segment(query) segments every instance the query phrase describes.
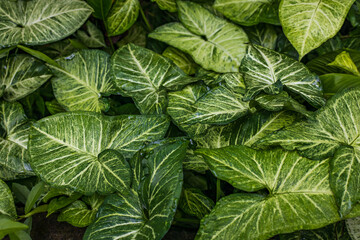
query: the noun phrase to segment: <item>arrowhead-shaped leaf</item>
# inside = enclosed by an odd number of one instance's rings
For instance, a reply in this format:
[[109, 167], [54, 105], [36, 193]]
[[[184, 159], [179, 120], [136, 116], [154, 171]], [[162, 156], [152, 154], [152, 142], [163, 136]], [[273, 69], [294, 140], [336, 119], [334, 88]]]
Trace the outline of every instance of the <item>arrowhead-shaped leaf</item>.
[[5, 215], [9, 216], [13, 218], [16, 218], [17, 214], [16, 215], [16, 210], [13, 197], [11, 192], [7, 184], [0, 179], [0, 215]]
[[95, 48], [106, 47], [104, 36], [101, 30], [96, 27], [91, 21], [87, 21], [86, 26], [87, 30], [86, 32], [82, 30], [78, 30], [76, 33], [77, 38], [88, 47], [91, 48]]
[[284, 55], [257, 45], [251, 45], [248, 49], [240, 68], [240, 72], [244, 73], [244, 78], [247, 89], [245, 99], [251, 99], [262, 91], [268, 94], [278, 94], [283, 90], [284, 86], [290, 91], [301, 96], [308, 102], [315, 107], [320, 107], [324, 105], [325, 101], [322, 95], [322, 88], [321, 83], [316, 75], [312, 74], [303, 64]]
[[[30, 162], [36, 173], [46, 182], [55, 187], [67, 187], [85, 194], [90, 194], [95, 192], [104, 193], [110, 193], [116, 190], [120, 191], [130, 186], [131, 176], [130, 168], [128, 163], [123, 156], [127, 158], [132, 156], [135, 152], [142, 148], [145, 142], [158, 140], [164, 136], [168, 126], [168, 119], [164, 116], [127, 116], [109, 117], [94, 113], [78, 113], [61, 113], [41, 120], [34, 124], [31, 132], [29, 144]], [[69, 126], [72, 126], [78, 130], [75, 131]]]
[[348, 52], [344, 51], [337, 55], [336, 57], [333, 62], [332, 62], [327, 65], [332, 66], [333, 66], [341, 69], [348, 73], [352, 74], [356, 76], [360, 76], [360, 74], [357, 67], [351, 58], [350, 54]]
[[79, 110], [101, 112], [101, 110], [106, 110], [107, 107], [101, 97], [101, 93], [109, 94], [115, 91], [110, 74], [110, 56], [108, 53], [98, 50], [83, 50], [61, 59], [57, 62], [62, 68], [55, 67], [57, 66], [48, 65], [53, 70], [55, 77], [51, 79], [53, 87], [54, 94], [59, 103], [65, 107], [69, 111], [74, 111]]
[[196, 151], [203, 156], [209, 165], [211, 170], [217, 177], [230, 183], [234, 186], [244, 191], [255, 191], [266, 188], [269, 192], [267, 196], [254, 193], [244, 193], [232, 194], [221, 199], [210, 214], [204, 218], [196, 239], [230, 239], [235, 237], [239, 239], [267, 239], [277, 234], [291, 232], [303, 229], [316, 229], [340, 220], [337, 207], [330, 187], [328, 174], [329, 170], [328, 161], [314, 161], [300, 157], [296, 152], [287, 152], [280, 149], [268, 151], [258, 151], [242, 146], [231, 146], [226, 148], [216, 149], [203, 149]]
[[278, 36], [278, 34], [274, 26], [269, 24], [257, 24], [257, 25], [249, 27], [244, 28], [248, 36], [251, 43], [262, 46], [269, 49], [275, 50], [277, 42]]
[[[49, 79], [52, 75], [51, 71], [41, 62], [27, 55], [22, 55], [20, 54], [13, 57], [5, 58], [0, 61], [0, 86], [3, 90], [3, 96], [5, 100], [10, 101], [14, 101], [22, 98], [28, 95], [36, 90]], [[0, 92], [0, 96], [2, 95]]]
[[82, 26], [93, 10], [86, 2], [79, 0], [38, 0], [22, 1], [2, 0], [0, 7], [0, 14], [2, 17], [0, 20], [0, 45], [5, 46], [10, 46], [19, 44], [34, 45], [39, 45], [57, 41], [69, 36]]
[[117, 195], [110, 195], [105, 201], [99, 211], [97, 220], [92, 225], [88, 227], [84, 237], [85, 240], [96, 239], [161, 239], [170, 227], [177, 205], [178, 200], [180, 197], [182, 185], [182, 161], [185, 155], [187, 143], [178, 139], [175, 143], [171, 143], [159, 144], [144, 154], [137, 153], [132, 161], [138, 166], [134, 170], [134, 176], [133, 189]]
[[189, 77], [179, 68], [168, 59], [150, 50], [132, 44], [128, 44], [115, 52], [111, 59], [112, 68], [115, 78], [115, 85], [121, 90], [124, 95], [132, 97], [136, 104], [142, 114], [151, 114], [155, 113], [159, 114], [165, 111], [167, 103], [167, 89], [174, 90], [191, 82], [196, 81], [196, 79]]
[[214, 4], [214, 8], [221, 13], [226, 17], [235, 22], [241, 25], [250, 26], [255, 25], [261, 22], [273, 24], [280, 25], [278, 13], [279, 0], [255, 0], [251, 1], [245, 0], [216, 0]]
[[279, 15], [283, 30], [286, 36], [299, 53], [300, 59], [310, 51], [318, 47], [326, 41], [334, 36], [340, 29], [344, 22], [347, 13], [355, 0], [344, 0], [340, 1], [336, 0], [330, 0], [326, 1], [318, 0], [310, 0], [305, 3], [301, 0], [282, 0], [280, 4]]
[[187, 53], [192, 56], [195, 62], [199, 64], [204, 68], [218, 72], [238, 72], [238, 68], [245, 53], [248, 41], [248, 39], [242, 28], [217, 17], [201, 6], [191, 2], [178, 1], [179, 15], [181, 23], [173, 23], [165, 24], [149, 34], [149, 37], [162, 41]]
[[175, 0], [152, 0], [152, 1], [157, 3], [157, 4], [161, 10], [166, 10], [170, 12], [175, 12], [177, 11], [177, 7], [176, 2]]
[[16, 102], [10, 103], [3, 101], [0, 104], [0, 147], [0, 178], [6, 180], [12, 180], [18, 178], [22, 178], [34, 175], [29, 164], [27, 162], [27, 151], [28, 135], [30, 124], [28, 121], [21, 104]]

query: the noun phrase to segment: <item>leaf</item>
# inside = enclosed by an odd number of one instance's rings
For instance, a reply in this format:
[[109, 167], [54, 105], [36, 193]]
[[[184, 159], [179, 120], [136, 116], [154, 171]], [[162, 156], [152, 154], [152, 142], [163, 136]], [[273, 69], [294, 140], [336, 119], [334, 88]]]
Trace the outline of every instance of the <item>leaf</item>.
[[82, 26], [93, 10], [86, 2], [79, 0], [64, 0], [60, 1], [56, 0], [36, 0], [15, 2], [10, 0], [3, 0], [0, 9], [0, 13], [2, 17], [0, 21], [0, 41], [2, 46], [11, 46], [19, 44], [34, 45], [39, 45], [58, 41], [72, 34], [81, 26]]
[[251, 43], [262, 46], [269, 49], [275, 50], [278, 37], [277, 33], [275, 29], [272, 25], [266, 24], [260, 24], [246, 28], [244, 28], [248, 36]]
[[[168, 119], [164, 116], [126, 116], [110, 117], [94, 113], [78, 113], [61, 113], [41, 120], [35, 123], [31, 131], [29, 144], [30, 162], [35, 172], [46, 182], [50, 184], [54, 187], [66, 187], [85, 194], [90, 194], [97, 192], [104, 194], [113, 192], [116, 190], [121, 191], [130, 186], [131, 176], [130, 168], [127, 161], [123, 158], [129, 158], [147, 142], [155, 141], [162, 138], [165, 134], [168, 127]], [[73, 128], [68, 126], [74, 126], [77, 130], [73, 132]]]
[[360, 76], [360, 74], [355, 64], [352, 60], [348, 52], [344, 51], [337, 55], [334, 61], [328, 64], [330, 66], [334, 66], [343, 69], [343, 70], [356, 76]]
[[119, 35], [123, 33], [129, 29], [135, 22], [139, 14], [140, 4], [138, 0], [116, 0], [113, 5], [107, 17], [106, 22], [107, 29], [108, 33], [108, 36], [114, 36]]
[[110, 55], [105, 52], [98, 50], [83, 50], [61, 59], [58, 62], [61, 68], [48, 65], [52, 69], [55, 76], [51, 79], [55, 97], [56, 97], [57, 101], [68, 111], [74, 111], [78, 110], [99, 112], [107, 108], [106, 104], [101, 97], [101, 94], [109, 94], [115, 91], [110, 74]]
[[71, 204], [77, 200], [83, 195], [79, 193], [74, 193], [69, 196], [70, 197], [64, 196], [62, 196], [58, 198], [52, 199], [49, 204], [47, 211], [48, 212], [47, 217], [51, 215], [53, 213]]
[[30, 124], [21, 105], [17, 102], [11, 103], [0, 101], [0, 147], [0, 178], [4, 180], [10, 180], [32, 176], [34, 175], [30, 166], [27, 161], [27, 154], [28, 132]]
[[12, 191], [14, 194], [17, 200], [18, 200], [22, 203], [25, 204], [30, 192], [28, 188], [24, 185], [23, 185], [16, 183], [12, 183]]
[[215, 204], [214, 203], [211, 199], [202, 193], [200, 189], [194, 188], [184, 188], [182, 194], [179, 204], [180, 209], [185, 212], [185, 213], [190, 215], [195, 216], [200, 219], [201, 219], [206, 215], [210, 213]]
[[176, 2], [175, 0], [152, 0], [152, 2], [156, 2], [160, 9], [162, 10], [166, 10], [170, 12], [175, 12], [177, 11], [177, 7]]
[[11, 233], [19, 231], [28, 229], [28, 226], [25, 224], [17, 222], [8, 218], [8, 217], [1, 215], [0, 216], [0, 237], [3, 237], [8, 234]]
[[131, 43], [141, 47], [145, 47], [146, 46], [147, 38], [147, 33], [145, 29], [139, 24], [136, 24], [136, 23], [127, 31], [127, 35], [115, 44], [119, 47], [119, 48], [129, 43]]
[[26, 55], [19, 54], [12, 57], [0, 60], [0, 86], [3, 90], [3, 94], [0, 90], [0, 97], [2, 94], [6, 101], [15, 101], [24, 97], [28, 95], [36, 90], [52, 76], [51, 72], [44, 64], [37, 60], [31, 57]]
[[332, 0], [325, 1], [319, 0], [311, 0], [305, 3], [300, 0], [291, 1], [289, 0], [282, 0], [279, 9], [279, 15], [283, 30], [286, 36], [298, 52], [300, 59], [312, 50], [318, 47], [327, 40], [333, 37], [340, 29], [343, 24], [348, 11], [355, 0], [346, 0], [342, 1]]
[[360, 239], [360, 234], [359, 223], [360, 217], [355, 217], [357, 218], [347, 219], [346, 222], [346, 227], [348, 231], [349, 235], [350, 235], [352, 240], [356, 240]]
[[164, 56], [168, 58], [174, 62], [179, 68], [183, 70], [186, 74], [191, 75], [195, 74], [197, 66], [192, 59], [188, 55], [177, 49], [172, 47], [167, 47], [163, 53], [161, 54]]
[[192, 2], [178, 1], [179, 18], [182, 24], [178, 23], [170, 23], [160, 26], [156, 30], [149, 34], [149, 37], [166, 43], [187, 53], [193, 57], [194, 61], [206, 69], [218, 72], [238, 72], [241, 61], [244, 56], [248, 41], [248, 39], [243, 29], [223, 19], [217, 17], [201, 6]]
[[204, 173], [209, 169], [207, 165], [204, 161], [202, 157], [194, 154], [194, 150], [191, 149], [187, 149], [186, 157], [185, 158], [183, 162], [183, 168], [187, 170], [192, 170], [200, 173]]
[[0, 59], [8, 56], [11, 50], [12, 50], [16, 47], [14, 46], [12, 47], [7, 48], [3, 48], [1, 49], [0, 47]]
[[57, 62], [52, 59], [45, 54], [39, 51], [20, 45], [17, 45], [17, 47], [29, 54], [40, 60], [41, 60], [51, 65], [53, 65], [59, 67], [60, 67], [57, 63]]
[[[1, 215], [5, 215], [11, 217], [11, 218], [15, 218], [17, 217], [16, 210], [13, 197], [11, 191], [5, 182], [3, 182], [0, 178], [0, 221], [4, 219], [1, 218]], [[0, 230], [2, 225], [3, 224], [0, 224]], [[1, 234], [1, 229], [0, 232]]]
[[58, 113], [65, 112], [65, 110], [55, 99], [51, 101], [46, 101], [45, 104], [47, 109], [51, 115], [57, 114]]
[[330, 188], [328, 174], [328, 161], [312, 161], [301, 157], [295, 152], [287, 152], [280, 149], [267, 151], [258, 151], [242, 146], [231, 146], [220, 149], [205, 149], [197, 150], [197, 153], [202, 155], [213, 173], [219, 178], [228, 182], [239, 189], [252, 192], [266, 188], [270, 194], [266, 196], [255, 193], [240, 193], [232, 194], [221, 199], [210, 214], [203, 219], [196, 239], [227, 239], [235, 237], [239, 239], [267, 239], [277, 234], [291, 232], [304, 229], [316, 229], [340, 220], [335, 202]]
[[94, 9], [93, 16], [99, 19], [104, 20], [105, 20], [111, 8], [113, 1], [114, 0], [87, 0], [88, 4]]
[[[292, 150], [297, 149], [300, 154], [311, 159], [323, 159], [334, 156], [331, 162], [330, 182], [340, 209], [340, 214], [344, 216], [348, 214], [357, 201], [358, 197], [357, 184], [360, 178], [357, 173], [358, 164], [359, 138], [359, 124], [360, 118], [358, 102], [359, 89], [351, 89], [337, 94], [328, 101], [324, 108], [315, 113], [313, 120], [299, 122], [263, 139], [259, 141], [259, 146], [272, 145], [279, 145], [288, 150]], [[355, 150], [347, 150], [343, 148], [347, 146]], [[338, 183], [344, 183], [339, 187]]]
[[44, 189], [45, 183], [41, 181], [35, 185], [31, 190], [26, 201], [24, 210], [26, 215], [28, 213], [31, 211], [35, 204], [38, 200], [40, 196], [44, 191]]
[[256, 0], [252, 1], [244, 0], [216, 0], [213, 6], [215, 9], [234, 22], [246, 26], [250, 26], [255, 25], [261, 22], [273, 24], [280, 25], [278, 13], [279, 0]]
[[253, 45], [249, 47], [241, 65], [240, 70], [243, 73], [247, 91], [244, 97], [246, 101], [251, 99], [262, 91], [268, 94], [278, 94], [283, 90], [284, 86], [291, 92], [298, 94], [313, 106], [318, 108], [324, 105], [325, 101], [322, 95], [322, 88], [321, 83], [316, 75], [312, 74], [303, 64], [292, 59], [284, 55], [260, 46]]
[[146, 157], [139, 153], [135, 155], [133, 162], [139, 167], [135, 167], [135, 179], [141, 180], [141, 183], [137, 181], [133, 182], [133, 189], [125, 192], [122, 194], [112, 195], [108, 196], [99, 211], [97, 220], [91, 225], [87, 229], [84, 236], [84, 240], [104, 238], [103, 239], [161, 239], [169, 229], [177, 207], [177, 203], [181, 193], [182, 183], [182, 161], [185, 155], [187, 145], [186, 141], [177, 140], [173, 142], [161, 144], [161, 143], [149, 148], [150, 151], [145, 153]]
[[82, 43], [83, 42], [87, 47], [91, 48], [95, 48], [106, 47], [105, 41], [104, 38], [102, 31], [95, 26], [91, 21], [87, 21], [86, 24], [87, 32], [86, 32], [82, 30], [78, 30], [76, 33], [76, 35]]
[[112, 65], [111, 66], [115, 77], [114, 81], [117, 88], [121, 90], [125, 95], [133, 98], [137, 106], [142, 114], [160, 114], [165, 111], [167, 102], [166, 95], [167, 97], [166, 90], [175, 90], [180, 87], [197, 80], [187, 76], [180, 68], [179, 68], [169, 60], [162, 56], [150, 50], [132, 44], [128, 44], [115, 52], [111, 60]]
[[9, 234], [10, 240], [31, 240], [30, 234], [24, 231], [25, 230], [19, 230], [21, 231], [17, 231]]
[[360, 87], [360, 78], [357, 76], [352, 75], [348, 74], [334, 73], [329, 73], [331, 74], [327, 74], [320, 76], [320, 79], [323, 85], [324, 93], [324, 95], [330, 97], [334, 95], [338, 92], [340, 92], [348, 88], [351, 88]]

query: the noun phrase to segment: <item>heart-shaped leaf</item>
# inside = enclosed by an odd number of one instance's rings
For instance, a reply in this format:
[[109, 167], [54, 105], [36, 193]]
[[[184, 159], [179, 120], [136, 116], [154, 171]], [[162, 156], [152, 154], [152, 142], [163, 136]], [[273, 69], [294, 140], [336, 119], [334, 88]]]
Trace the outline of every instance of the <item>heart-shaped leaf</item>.
[[[110, 193], [116, 190], [120, 191], [125, 189], [130, 186], [131, 176], [130, 168], [128, 163], [123, 156], [130, 157], [143, 146], [145, 142], [158, 140], [164, 136], [168, 126], [168, 119], [164, 116], [127, 116], [109, 117], [94, 113], [78, 113], [61, 113], [41, 120], [34, 124], [31, 132], [29, 144], [30, 162], [35, 172], [46, 182], [55, 187], [67, 187], [85, 194], [90, 194], [95, 192], [104, 193]], [[75, 132], [73, 128], [77, 129]]]
[[107, 15], [111, 8], [113, 1], [114, 0], [87, 0], [88, 4], [94, 9], [93, 15], [97, 18], [103, 20], [105, 20]]
[[103, 239], [154, 239], [161, 239], [169, 229], [180, 197], [182, 185], [182, 161], [185, 155], [187, 144], [188, 143], [177, 139], [175, 143], [156, 144], [154, 148], [150, 147], [151, 151], [141, 154], [136, 154], [133, 161], [136, 166], [134, 169], [134, 176], [133, 189], [117, 195], [110, 195], [101, 207], [99, 211], [97, 220], [91, 225], [90, 225], [85, 233], [84, 240], [104, 238]]
[[[221, 199], [210, 214], [204, 218], [196, 239], [229, 239], [235, 237], [239, 239], [268, 239], [275, 235], [303, 229], [315, 229], [341, 220], [330, 187], [328, 174], [329, 168], [328, 161], [314, 161], [300, 157], [296, 152], [287, 152], [280, 149], [268, 151], [258, 151], [242, 146], [231, 146], [226, 148], [216, 149], [205, 149], [197, 150], [205, 159], [211, 169], [217, 177], [230, 183], [241, 190], [253, 192], [262, 189], [266, 189], [270, 192], [267, 196], [256, 193], [242, 193], [232, 194]], [[355, 215], [359, 213], [359, 208], [357, 208]]]
[[330, 0], [326, 1], [318, 0], [310, 0], [305, 3], [301, 0], [282, 0], [279, 9], [279, 17], [285, 34], [289, 40], [298, 52], [300, 59], [309, 52], [322, 44], [327, 40], [333, 37], [340, 29], [344, 22], [347, 13], [355, 0], [344, 0], [340, 1], [336, 0]]
[[101, 97], [101, 93], [109, 94], [115, 91], [110, 74], [110, 56], [108, 53], [98, 50], [82, 50], [59, 60], [58, 63], [62, 68], [50, 65], [48, 65], [53, 70], [55, 77], [51, 79], [53, 87], [54, 94], [59, 103], [64, 106], [66, 110], [71, 111], [79, 110], [100, 112], [102, 110], [106, 110], [108, 107]]
[[41, 62], [32, 57], [25, 55], [20, 54], [9, 58], [0, 60], [0, 96], [3, 95], [4, 99], [8, 101], [14, 101], [22, 98], [28, 95], [36, 90], [49, 79], [52, 75], [51, 71]]
[[16, 215], [16, 210], [13, 197], [11, 191], [5, 182], [3, 182], [0, 178], [0, 215], [6, 215], [13, 218], [16, 218], [17, 214]]
[[249, 100], [251, 99], [262, 91], [268, 94], [279, 94], [285, 86], [288, 90], [301, 96], [308, 102], [315, 107], [320, 107], [324, 105], [325, 101], [322, 95], [322, 88], [321, 83], [316, 75], [312, 74], [303, 64], [284, 55], [257, 45], [253, 45], [249, 47], [241, 65], [240, 70], [244, 75], [244, 78], [247, 89], [245, 96], [245, 99]]
[[106, 47], [104, 36], [101, 30], [96, 27], [91, 21], [87, 21], [86, 26], [87, 30], [86, 32], [82, 30], [78, 30], [76, 33], [77, 38], [82, 42], [88, 47], [91, 48], [95, 48]]
[[149, 34], [149, 37], [162, 41], [187, 53], [192, 56], [195, 62], [199, 64], [204, 68], [218, 72], [238, 72], [238, 68], [245, 53], [248, 41], [248, 39], [242, 28], [217, 17], [201, 6], [191, 2], [178, 1], [179, 16], [181, 23], [173, 23], [165, 24]]
[[34, 45], [44, 44], [60, 40], [70, 35], [82, 26], [93, 10], [87, 3], [81, 0], [38, 0], [22, 1], [2, 0], [0, 7], [0, 14], [2, 17], [0, 20], [0, 45], [5, 46], [10, 46], [19, 44]]
[[180, 209], [185, 212], [185, 213], [190, 215], [195, 216], [200, 219], [201, 219], [206, 215], [210, 213], [215, 204], [214, 203], [211, 199], [204, 194], [203, 195], [202, 191], [196, 188], [184, 188], [182, 194], [179, 204]]

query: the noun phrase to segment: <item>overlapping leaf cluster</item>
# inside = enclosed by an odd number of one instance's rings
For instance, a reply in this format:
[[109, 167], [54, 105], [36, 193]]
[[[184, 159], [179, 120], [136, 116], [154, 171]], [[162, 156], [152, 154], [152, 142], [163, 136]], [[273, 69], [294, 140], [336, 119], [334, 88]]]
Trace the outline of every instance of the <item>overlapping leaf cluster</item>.
[[360, 85], [359, 2], [354, 0], [291, 0], [246, 1], [240, 0], [190, 1], [156, 0], [149, 2], [134, 0], [1, 0], [0, 5], [0, 146], [0, 239], [9, 234], [10, 239], [30, 239], [32, 215], [43, 212], [48, 215], [58, 212], [58, 221], [65, 221], [77, 227], [88, 227], [83, 239], [162, 239], [172, 225], [197, 229], [196, 239], [359, 239], [360, 193], [360, 89]]

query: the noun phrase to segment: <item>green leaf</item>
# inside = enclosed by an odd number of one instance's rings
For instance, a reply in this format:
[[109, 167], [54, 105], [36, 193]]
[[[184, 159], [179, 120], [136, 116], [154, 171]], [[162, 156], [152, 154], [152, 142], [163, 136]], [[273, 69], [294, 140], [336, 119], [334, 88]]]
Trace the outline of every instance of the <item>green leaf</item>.
[[115, 91], [110, 74], [110, 55], [105, 52], [98, 50], [83, 50], [61, 59], [58, 62], [61, 68], [48, 65], [52, 69], [55, 76], [51, 79], [55, 97], [56, 97], [57, 101], [68, 111], [74, 111], [78, 110], [99, 112], [107, 108], [106, 104], [101, 97], [101, 94], [109, 94]]
[[86, 26], [87, 30], [86, 32], [82, 30], [78, 30], [76, 33], [77, 38], [82, 42], [88, 47], [91, 48], [95, 48], [106, 47], [104, 36], [101, 30], [96, 27], [91, 21], [87, 21]]
[[209, 169], [207, 165], [204, 161], [202, 157], [194, 154], [194, 150], [190, 149], [187, 149], [186, 156], [183, 162], [183, 168], [187, 170], [192, 170], [200, 173], [204, 173]]
[[323, 43], [334, 36], [340, 29], [343, 24], [348, 11], [355, 0], [344, 0], [340, 1], [336, 0], [330, 0], [326, 1], [318, 0], [311, 0], [305, 3], [300, 0], [282, 0], [279, 9], [279, 15], [283, 30], [286, 36], [298, 52], [300, 59], [312, 50], [318, 47]]
[[119, 48], [127, 44], [131, 43], [141, 47], [145, 47], [146, 46], [147, 38], [147, 33], [145, 29], [139, 24], [137, 24], [135, 23], [128, 31], [126, 36], [124, 37], [119, 41], [116, 44]]
[[94, 9], [93, 16], [99, 19], [104, 20], [105, 20], [111, 8], [113, 1], [114, 0], [87, 0], [88, 4]]
[[216, 0], [213, 7], [218, 11], [231, 20], [236, 23], [241, 25], [250, 26], [255, 25], [261, 22], [273, 24], [280, 25], [278, 14], [279, 0], [255, 0], [251, 1], [245, 0]]
[[159, 114], [165, 112], [167, 101], [167, 90], [175, 90], [180, 87], [197, 80], [197, 79], [189, 77], [179, 68], [168, 59], [150, 50], [132, 44], [128, 44], [115, 52], [111, 60], [113, 73], [115, 77], [114, 81], [116, 86], [122, 91], [123, 95], [129, 96], [133, 98], [137, 106], [142, 114]]
[[[2, 215], [6, 215], [11, 217], [12, 218], [16, 218], [17, 214], [16, 215], [16, 210], [13, 197], [11, 191], [4, 181], [3, 182], [0, 178], [0, 216]], [[0, 223], [0, 230], [2, 225]], [[0, 222], [2, 219], [3, 218], [0, 218]]]
[[105, 201], [99, 211], [97, 221], [88, 227], [84, 237], [85, 240], [102, 238], [103, 239], [161, 239], [169, 229], [177, 207], [177, 203], [181, 193], [182, 183], [182, 161], [185, 155], [187, 146], [187, 142], [181, 140], [177, 140], [172, 143], [157, 144], [143, 154], [137, 153], [132, 161], [137, 165], [135, 173], [135, 179], [141, 180], [140, 186], [138, 181], [133, 182], [133, 189], [117, 195], [110, 195]]
[[291, 232], [304, 229], [316, 229], [340, 220], [332, 192], [330, 188], [328, 174], [329, 168], [328, 161], [313, 161], [301, 157], [295, 152], [287, 152], [280, 149], [268, 151], [258, 151], [242, 146], [231, 146], [226, 148], [216, 149], [205, 149], [197, 150], [205, 159], [213, 173], [219, 178], [228, 182], [239, 189], [252, 192], [266, 188], [270, 192], [267, 196], [256, 193], [242, 193], [232, 194], [221, 199], [210, 214], [203, 219], [196, 239], [229, 239], [235, 237], [239, 239], [267, 239], [277, 234]]
[[0, 21], [0, 42], [2, 46], [11, 46], [19, 44], [34, 45], [39, 45], [57, 41], [62, 39], [72, 34], [81, 26], [82, 26], [93, 10], [86, 2], [79, 0], [64, 0], [60, 1], [56, 0], [39, 0], [21, 1], [15, 2], [11, 0], [3, 0], [0, 9], [0, 13], [2, 17]]
[[[95, 113], [78, 113], [61, 113], [41, 120], [35, 123], [31, 131], [29, 144], [30, 162], [35, 172], [46, 182], [55, 187], [67, 187], [84, 194], [90, 194], [97, 192], [105, 194], [126, 189], [130, 185], [131, 177], [130, 167], [124, 157], [129, 158], [147, 142], [155, 141], [162, 138], [165, 134], [168, 127], [168, 119], [164, 116], [160, 115], [156, 116], [126, 116], [110, 117]], [[68, 126], [74, 126], [77, 130], [73, 132], [73, 128]]]
[[248, 39], [242, 28], [217, 17], [204, 8], [197, 4], [190, 2], [178, 1], [179, 17], [182, 24], [178, 23], [170, 23], [160, 26], [156, 30], [149, 34], [149, 37], [162, 41], [187, 53], [193, 57], [194, 61], [206, 69], [218, 72], [237, 72], [246, 50]]
[[55, 99], [51, 101], [46, 101], [45, 104], [47, 109], [51, 115], [57, 114], [58, 113], [65, 112], [65, 109], [58, 103], [56, 99]]
[[358, 218], [348, 219], [346, 221], [346, 227], [348, 231], [349, 235], [350, 235], [352, 240], [359, 240], [360, 238], [360, 233], [359, 226], [360, 222], [360, 217], [356, 217]]
[[17, 200], [18, 200], [22, 203], [25, 204], [30, 192], [28, 188], [24, 185], [23, 185], [16, 183], [12, 183], [12, 190]]
[[60, 67], [57, 62], [52, 59], [45, 54], [39, 51], [20, 45], [17, 45], [17, 47], [29, 54], [51, 65], [53, 65], [57, 67]]
[[[360, 159], [358, 159], [359, 144], [360, 115], [358, 107], [359, 97], [359, 89], [351, 89], [337, 94], [328, 101], [324, 108], [315, 113], [314, 119], [305, 121], [299, 122], [282, 130], [264, 138], [259, 143], [260, 146], [271, 145], [279, 145], [288, 150], [292, 150], [297, 149], [301, 155], [313, 159], [323, 159], [334, 156], [331, 162], [330, 182], [340, 209], [340, 213], [344, 216], [348, 214], [359, 198], [357, 189], [360, 182], [360, 177], [358, 173]], [[348, 146], [352, 149], [343, 148]]]
[[177, 11], [177, 7], [176, 2], [175, 0], [152, 0], [152, 2], [156, 2], [160, 9], [162, 10], [166, 10], [170, 12], [175, 12]]
[[51, 215], [53, 213], [71, 204], [77, 200], [83, 195], [79, 193], [74, 193], [69, 196], [70, 197], [64, 196], [62, 196], [58, 198], [52, 199], [49, 204], [47, 211], [48, 212], [47, 217]]
[[330, 97], [334, 95], [338, 92], [340, 92], [348, 88], [351, 88], [360, 87], [360, 77], [348, 74], [334, 73], [329, 73], [331, 74], [327, 74], [320, 76], [320, 79], [323, 85], [324, 93], [324, 95]]
[[4, 180], [10, 180], [32, 176], [34, 175], [27, 161], [27, 153], [28, 133], [30, 124], [21, 105], [17, 102], [9, 103], [1, 100], [0, 105], [0, 153], [0, 178]]
[[180, 199], [179, 206], [181, 210], [190, 215], [195, 216], [200, 219], [201, 219], [206, 215], [210, 213], [215, 204], [214, 203], [211, 199], [202, 193], [202, 191], [196, 188], [184, 188], [182, 193], [182, 197]]
[[36, 202], [37, 202], [41, 195], [44, 191], [44, 189], [45, 183], [41, 181], [35, 185], [31, 190], [26, 201], [25, 206], [25, 210], [24, 208], [25, 214], [26, 214], [30, 212], [34, 206]]
[[0, 86], [3, 90], [2, 95], [0, 90], [0, 96], [3, 95], [4, 99], [8, 101], [15, 101], [24, 97], [28, 95], [36, 90], [52, 76], [51, 71], [41, 62], [31, 57], [26, 55], [19, 54], [12, 57], [0, 60]]
[[334, 66], [344, 70], [345, 71], [354, 75], [359, 76], [360, 76], [360, 74], [357, 68], [357, 67], [351, 58], [349, 53], [345, 51], [344, 51], [337, 55], [334, 61], [328, 64], [330, 66]]
[[268, 94], [278, 94], [283, 90], [284, 86], [291, 92], [298, 94], [313, 106], [318, 108], [324, 105], [325, 101], [322, 95], [322, 88], [321, 83], [316, 75], [312, 74], [303, 64], [292, 59], [284, 55], [257, 45], [253, 45], [249, 47], [241, 65], [240, 70], [244, 75], [244, 78], [247, 89], [247, 91], [244, 98], [248, 100], [251, 99], [262, 91]]
[[174, 62], [179, 68], [183, 70], [186, 74], [191, 75], [195, 74], [197, 66], [192, 59], [192, 58], [183, 52], [175, 48], [171, 47], [167, 47], [163, 53], [161, 54], [164, 56], [168, 58]]
[[114, 36], [119, 35], [123, 33], [129, 29], [135, 22], [139, 14], [140, 4], [138, 0], [116, 0], [111, 9], [107, 17], [106, 22], [108, 34], [110, 36]]
[[11, 50], [12, 50], [16, 47], [14, 45], [13, 47], [5, 48], [1, 49], [0, 47], [0, 59], [8, 56]]
[[26, 232], [22, 230], [18, 231], [16, 231], [12, 233], [9, 234], [10, 240], [32, 240], [29, 233]]
[[278, 37], [278, 35], [274, 27], [274, 26], [267, 24], [260, 24], [250, 27], [244, 28], [248, 36], [251, 43], [262, 46], [269, 49], [275, 50]]
[[0, 215], [0, 237], [3, 237], [8, 234], [11, 233], [19, 231], [28, 229], [28, 226], [25, 224], [17, 222], [6, 217], [2, 215]]

